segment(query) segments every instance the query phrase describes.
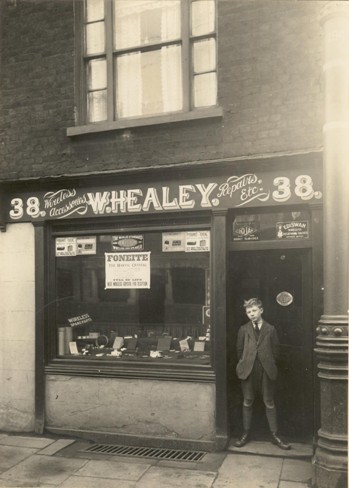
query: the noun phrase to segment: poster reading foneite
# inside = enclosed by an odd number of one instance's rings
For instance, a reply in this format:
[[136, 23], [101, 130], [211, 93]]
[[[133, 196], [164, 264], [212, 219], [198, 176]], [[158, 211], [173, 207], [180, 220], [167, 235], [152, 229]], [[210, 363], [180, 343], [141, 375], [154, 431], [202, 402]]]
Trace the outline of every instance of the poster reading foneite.
[[105, 253], [105, 276], [106, 280], [105, 285], [106, 289], [150, 289], [150, 252], [118, 252], [116, 253]]

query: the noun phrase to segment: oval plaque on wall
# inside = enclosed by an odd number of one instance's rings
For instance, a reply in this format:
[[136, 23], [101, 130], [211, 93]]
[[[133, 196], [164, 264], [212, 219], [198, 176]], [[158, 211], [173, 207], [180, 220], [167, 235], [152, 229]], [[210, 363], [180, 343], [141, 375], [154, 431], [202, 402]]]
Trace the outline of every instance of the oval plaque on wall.
[[276, 297], [276, 300], [279, 305], [284, 306], [288, 306], [293, 302], [293, 298], [292, 294], [286, 291], [282, 291], [284, 292], [280, 292]]

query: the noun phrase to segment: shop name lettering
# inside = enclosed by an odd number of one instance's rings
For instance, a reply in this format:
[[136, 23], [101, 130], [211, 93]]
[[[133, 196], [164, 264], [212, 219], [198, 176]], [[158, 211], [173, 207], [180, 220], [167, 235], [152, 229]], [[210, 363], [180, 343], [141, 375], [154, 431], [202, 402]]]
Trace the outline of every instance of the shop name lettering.
[[303, 200], [318, 199], [322, 197], [321, 191], [314, 191], [312, 177], [308, 175], [298, 175], [293, 182], [287, 177], [280, 176], [273, 179], [273, 190], [264, 188], [262, 180], [254, 173], [238, 176], [232, 176], [222, 183], [210, 182], [206, 184], [200, 183], [179, 185], [176, 190], [172, 190], [167, 185], [159, 188], [151, 187], [145, 189], [135, 188], [124, 190], [101, 191], [78, 194], [76, 189], [62, 189], [55, 192], [48, 192], [44, 194], [41, 201], [37, 196], [31, 196], [25, 200], [21, 198], [12, 198], [9, 214], [10, 220], [20, 220], [25, 214], [33, 219], [40, 218], [66, 218], [74, 214], [85, 215], [88, 211], [96, 215], [101, 215], [123, 213], [136, 213], [154, 211], [162, 211], [199, 208], [207, 209], [219, 206], [223, 200], [226, 207], [240, 207], [246, 205], [255, 200], [262, 202], [270, 200], [279, 203], [287, 202], [293, 194]]

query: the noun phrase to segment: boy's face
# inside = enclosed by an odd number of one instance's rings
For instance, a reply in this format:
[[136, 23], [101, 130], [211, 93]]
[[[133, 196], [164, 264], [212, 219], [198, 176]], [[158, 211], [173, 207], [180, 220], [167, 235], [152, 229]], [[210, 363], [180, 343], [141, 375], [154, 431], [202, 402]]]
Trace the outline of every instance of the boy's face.
[[254, 306], [248, 307], [246, 309], [246, 313], [248, 317], [251, 321], [258, 322], [261, 318], [263, 312], [263, 308], [256, 305], [252, 305]]

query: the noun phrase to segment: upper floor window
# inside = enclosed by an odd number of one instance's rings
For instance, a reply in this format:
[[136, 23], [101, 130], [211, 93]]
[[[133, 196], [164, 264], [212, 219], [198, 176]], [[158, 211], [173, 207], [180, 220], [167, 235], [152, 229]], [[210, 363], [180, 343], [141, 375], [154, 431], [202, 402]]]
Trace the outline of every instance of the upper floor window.
[[86, 100], [82, 114], [85, 123], [109, 122], [132, 117], [145, 117], [178, 112], [189, 112], [199, 108], [215, 106], [217, 101], [216, 38], [215, 0], [84, 0], [84, 14], [83, 80], [85, 84]]

